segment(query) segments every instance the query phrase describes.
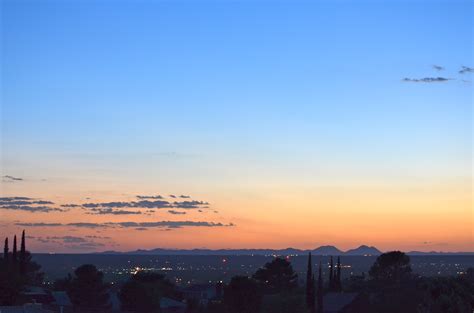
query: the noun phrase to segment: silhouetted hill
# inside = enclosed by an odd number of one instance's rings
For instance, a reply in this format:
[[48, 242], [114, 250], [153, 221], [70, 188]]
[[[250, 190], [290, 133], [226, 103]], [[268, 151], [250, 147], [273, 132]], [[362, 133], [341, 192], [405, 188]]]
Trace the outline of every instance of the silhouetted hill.
[[341, 255], [345, 253], [336, 247], [335, 246], [325, 245], [327, 246], [322, 246], [315, 249], [310, 252], [315, 255]]
[[420, 256], [439, 255], [474, 255], [474, 252], [451, 252], [433, 251], [428, 252], [418, 251], [411, 251], [406, 253], [409, 255], [416, 256]]
[[[101, 254], [119, 254], [142, 255], [296, 255], [307, 254], [310, 252], [314, 255], [343, 255], [346, 253], [334, 246], [326, 245], [310, 250], [305, 250], [292, 248], [280, 249], [218, 249], [214, 250], [210, 249], [167, 249], [159, 248], [148, 250], [139, 249], [137, 250], [125, 252], [109, 251], [101, 252]], [[358, 255], [354, 248], [355, 252], [350, 255]], [[359, 254], [363, 256], [363, 253]]]
[[360, 247], [353, 249], [351, 249], [345, 252], [345, 255], [379, 255], [383, 252], [372, 246], [362, 245]]
[[[108, 251], [101, 252], [98, 254], [119, 255], [123, 254], [128, 255], [197, 255], [207, 256], [216, 255], [226, 256], [233, 255], [256, 255], [260, 256], [279, 255], [304, 255], [310, 252], [314, 255], [333, 256], [343, 255], [358, 256], [372, 255], [375, 256], [380, 255], [382, 252], [373, 246], [362, 245], [357, 248], [348, 250], [344, 252], [334, 246], [326, 245], [310, 250], [305, 250], [292, 248], [280, 249], [218, 249], [214, 250], [210, 249], [169, 249], [159, 248], [148, 250], [140, 249], [126, 252]], [[429, 252], [411, 251], [406, 254], [411, 255], [474, 255], [474, 252]]]

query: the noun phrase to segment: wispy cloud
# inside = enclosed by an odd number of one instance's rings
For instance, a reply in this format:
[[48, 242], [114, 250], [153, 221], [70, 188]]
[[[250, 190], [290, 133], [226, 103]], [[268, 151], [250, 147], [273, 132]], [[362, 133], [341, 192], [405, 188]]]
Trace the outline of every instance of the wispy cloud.
[[[118, 209], [202, 209], [207, 209], [211, 205], [206, 201], [190, 200], [191, 196], [183, 195], [178, 196], [172, 195], [169, 196], [174, 199], [180, 198], [183, 199], [190, 199], [181, 201], [169, 201], [160, 195], [155, 195], [151, 196], [145, 195], [137, 195], [138, 201], [118, 201], [102, 202], [74, 203], [62, 204], [58, 206], [61, 208], [33, 207], [39, 205], [51, 205], [55, 203], [39, 199], [35, 199], [27, 197], [0, 197], [0, 209], [9, 209], [22, 210], [41, 211], [45, 212], [50, 211], [65, 211], [65, 209], [82, 208], [89, 210], [89, 214], [113, 214], [117, 215], [132, 214], [141, 214], [142, 212], [135, 210], [115, 210]], [[18, 206], [26, 206], [23, 208]]]
[[460, 71], [459, 69], [459, 73], [462, 74], [470, 73], [474, 73], [474, 68], [466, 66], [462, 66], [461, 69]]
[[4, 175], [3, 177], [2, 175], [2, 180], [5, 181], [10, 182], [19, 181], [23, 181], [23, 178], [11, 176], [12, 175]]
[[66, 210], [64, 209], [45, 206], [39, 206], [19, 205], [2, 205], [4, 206], [0, 206], [0, 209], [7, 210], [26, 211], [34, 213], [39, 212], [43, 213], [56, 212], [65, 212]]
[[418, 78], [420, 79], [414, 78], [405, 78], [401, 81], [407, 82], [420, 83], [433, 83], [446, 82], [452, 80], [451, 78], [439, 77], [425, 77], [423, 78]]
[[72, 223], [47, 223], [43, 222], [35, 223], [27, 223], [19, 222], [14, 225], [25, 227], [68, 227], [91, 228], [106, 228], [110, 227], [129, 228], [143, 228], [147, 229], [154, 228], [169, 228], [171, 229], [187, 227], [232, 227], [236, 225], [232, 223], [226, 224], [219, 222], [197, 221], [166, 221], [144, 222], [136, 222], [129, 221], [125, 222], [117, 222], [95, 223], [82, 222]]
[[134, 201], [126, 202], [122, 201], [108, 202], [88, 203], [82, 204], [82, 207], [90, 209], [99, 208], [128, 208], [151, 209], [170, 209], [174, 208], [183, 209], [197, 209], [208, 208], [210, 204], [208, 202], [202, 201], [193, 200], [187, 201], [176, 201], [172, 202], [164, 200], [141, 200], [139, 201]]
[[48, 213], [49, 212], [64, 212], [68, 210], [63, 208], [59, 208], [48, 206], [54, 204], [54, 202], [37, 199], [26, 197], [0, 197], [0, 209], [7, 210], [26, 211], [35, 213], [36, 212]]
[[120, 210], [122, 209], [117, 210], [110, 208], [93, 208], [86, 214], [103, 215], [109, 215], [107, 214], [116, 215], [135, 215], [142, 214], [142, 212], [140, 211]]
[[[109, 237], [88, 236], [84, 237], [72, 236], [49, 236], [45, 237], [30, 237], [37, 241], [42, 243], [49, 244], [60, 245], [70, 249], [77, 250], [92, 250], [99, 247], [103, 247], [106, 245], [101, 242], [97, 242], [96, 239], [100, 239], [100, 240], [105, 238], [110, 239]], [[112, 245], [116, 243], [111, 242]]]
[[432, 68], [436, 70], [437, 71], [442, 71], [446, 69], [442, 66], [436, 65], [432, 65]]
[[135, 196], [139, 199], [145, 200], [146, 199], [163, 199], [165, 198], [160, 195], [152, 196], [140, 195]]
[[187, 213], [183, 211], [169, 210], [168, 209], [168, 213], [175, 215], [184, 215]]

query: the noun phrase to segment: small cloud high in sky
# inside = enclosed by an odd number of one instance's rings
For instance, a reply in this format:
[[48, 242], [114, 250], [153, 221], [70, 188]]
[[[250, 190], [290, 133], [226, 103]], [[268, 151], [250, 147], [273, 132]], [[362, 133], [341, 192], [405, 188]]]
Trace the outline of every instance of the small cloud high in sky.
[[304, 249], [332, 243], [343, 249], [362, 244], [374, 245], [381, 249], [424, 250], [433, 248], [423, 242], [442, 243], [445, 251], [472, 250], [472, 76], [472, 1], [298, 1], [141, 1], [137, 2], [93, 1], [6, 0], [2, 2], [2, 62], [0, 220], [3, 234], [18, 234], [26, 228], [32, 251], [75, 252], [157, 248], [284, 248], [290, 246]]

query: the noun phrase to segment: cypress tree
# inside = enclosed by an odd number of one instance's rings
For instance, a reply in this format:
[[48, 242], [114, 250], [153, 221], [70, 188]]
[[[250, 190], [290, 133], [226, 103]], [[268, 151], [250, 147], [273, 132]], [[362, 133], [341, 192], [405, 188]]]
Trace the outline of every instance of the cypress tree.
[[341, 273], [341, 267], [340, 256], [338, 256], [337, 263], [336, 283], [336, 285], [335, 283], [337, 291], [341, 291], [342, 290]]
[[20, 270], [21, 274], [25, 274], [26, 272], [26, 251], [25, 234], [25, 230], [23, 230], [22, 235], [21, 241], [20, 256]]
[[312, 260], [311, 253], [309, 253], [308, 260], [307, 274], [306, 287], [306, 301], [307, 307], [310, 312], [314, 312], [315, 302], [315, 288], [314, 275], [312, 272]]
[[313, 272], [311, 279], [312, 283], [311, 298], [312, 306], [310, 310], [310, 313], [316, 313], [316, 289], [314, 273]]
[[4, 260], [7, 261], [8, 259], [9, 248], [8, 241], [8, 237], [5, 238], [4, 247]]
[[333, 270], [334, 266], [333, 262], [333, 258], [331, 255], [330, 259], [330, 263], [329, 278], [329, 290], [333, 290], [334, 288], [334, 272]]
[[12, 261], [15, 263], [17, 260], [17, 239], [15, 234], [13, 244], [12, 258]]
[[323, 313], [323, 286], [322, 269], [322, 265], [320, 261], [319, 268], [318, 282], [317, 291], [317, 308], [316, 312], [319, 313]]

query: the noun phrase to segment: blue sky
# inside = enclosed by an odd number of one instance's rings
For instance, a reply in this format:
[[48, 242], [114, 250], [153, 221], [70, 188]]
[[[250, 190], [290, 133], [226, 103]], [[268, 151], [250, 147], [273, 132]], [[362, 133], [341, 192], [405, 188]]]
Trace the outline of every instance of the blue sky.
[[[25, 181], [50, 180], [49, 189], [69, 183], [89, 191], [92, 185], [113, 181], [178, 187], [211, 195], [251, 185], [257, 195], [261, 186], [277, 184], [287, 189], [318, 185], [373, 183], [448, 182], [468, 178], [471, 166], [472, 74], [458, 74], [461, 66], [472, 66], [472, 1], [97, 1], [8, 1], [2, 1], [2, 174], [26, 177]], [[428, 83], [402, 82], [405, 77], [417, 79], [438, 76], [453, 79], [446, 82]], [[431, 65], [442, 65], [446, 70], [436, 71]], [[4, 192], [19, 191], [8, 184]]]

